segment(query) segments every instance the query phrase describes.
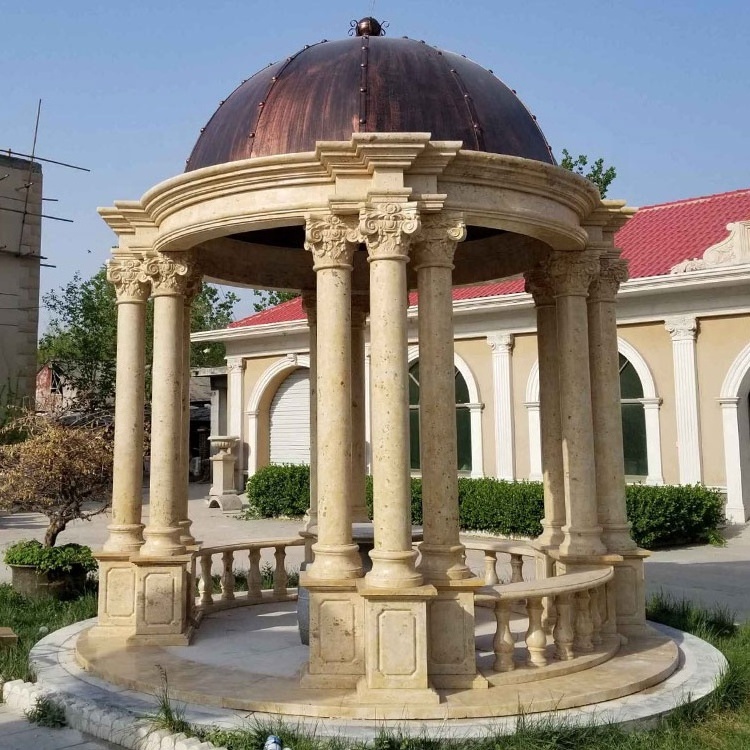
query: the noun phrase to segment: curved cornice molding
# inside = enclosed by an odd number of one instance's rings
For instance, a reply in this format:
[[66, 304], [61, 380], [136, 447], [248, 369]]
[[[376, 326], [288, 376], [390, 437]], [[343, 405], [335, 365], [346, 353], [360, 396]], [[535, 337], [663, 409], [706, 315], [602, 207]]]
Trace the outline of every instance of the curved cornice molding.
[[581, 250], [588, 239], [582, 224], [594, 211], [613, 211], [613, 207], [604, 207], [595, 188], [586, 179], [555, 166], [516, 157], [459, 150], [456, 142], [429, 142], [429, 134], [367, 134], [347, 142], [320, 142], [315, 152], [256, 158], [208, 167], [173, 177], [149, 189], [139, 201], [117, 202], [114, 207], [99, 209], [104, 219], [118, 235], [147, 233], [153, 250], [165, 252], [188, 249], [212, 239], [236, 233], [304, 223], [304, 215], [334, 209], [342, 213], [357, 213], [376, 195], [395, 190], [417, 202], [421, 211], [447, 210], [465, 212], [467, 224], [500, 229], [540, 239], [559, 250]]

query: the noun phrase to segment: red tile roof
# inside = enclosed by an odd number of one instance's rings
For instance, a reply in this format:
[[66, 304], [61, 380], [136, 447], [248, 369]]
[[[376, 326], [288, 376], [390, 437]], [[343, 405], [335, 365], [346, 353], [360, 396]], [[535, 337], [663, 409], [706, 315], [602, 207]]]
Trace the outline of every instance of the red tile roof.
[[[706, 249], [724, 239], [728, 234], [726, 226], [729, 222], [750, 219], [750, 188], [730, 192], [643, 207], [616, 235], [616, 245], [621, 248], [623, 257], [628, 259], [630, 279], [669, 274], [671, 268], [681, 261], [701, 257]], [[299, 297], [290, 301], [231, 323], [230, 328], [303, 320], [305, 316]], [[453, 301], [473, 299], [524, 292], [523, 279], [514, 279], [478, 285], [458, 287], [453, 290]], [[416, 304], [416, 292], [411, 292], [409, 299], [410, 306]]]

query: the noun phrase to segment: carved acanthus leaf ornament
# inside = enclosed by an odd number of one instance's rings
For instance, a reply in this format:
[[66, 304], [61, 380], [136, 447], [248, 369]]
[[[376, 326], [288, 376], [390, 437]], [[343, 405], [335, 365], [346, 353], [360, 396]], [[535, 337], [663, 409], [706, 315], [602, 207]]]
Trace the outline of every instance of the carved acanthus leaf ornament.
[[380, 203], [362, 211], [360, 215], [359, 228], [366, 241], [370, 260], [379, 260], [389, 258], [403, 260], [407, 259], [411, 236], [417, 233], [420, 228], [420, 221], [415, 205], [395, 203]]
[[422, 218], [420, 231], [413, 241], [414, 249], [414, 264], [417, 269], [424, 267], [442, 267], [453, 268], [453, 260], [457, 243], [463, 241], [466, 236], [466, 225], [461, 217], [448, 214], [440, 214], [427, 216]]
[[600, 266], [598, 252], [585, 251], [580, 253], [564, 252], [553, 252], [546, 263], [549, 273], [554, 285], [555, 296], [587, 296], [592, 282], [599, 272]]
[[355, 248], [360, 239], [358, 231], [356, 218], [332, 215], [323, 217], [312, 217], [307, 220], [306, 229], [305, 249], [313, 254], [315, 270], [326, 267], [351, 267]]
[[623, 283], [628, 279], [628, 263], [625, 259], [603, 258], [600, 264], [600, 271], [598, 276], [594, 278], [590, 288], [590, 298], [602, 301], [614, 301], [620, 286]]
[[145, 261], [146, 272], [151, 280], [154, 296], [184, 296], [187, 292], [191, 285], [194, 268], [190, 255], [184, 251], [179, 253], [159, 254]]
[[146, 271], [144, 262], [139, 258], [118, 259], [110, 259], [107, 263], [107, 279], [115, 288], [118, 302], [125, 301], [132, 301], [145, 302], [148, 298], [151, 290], [150, 281]]

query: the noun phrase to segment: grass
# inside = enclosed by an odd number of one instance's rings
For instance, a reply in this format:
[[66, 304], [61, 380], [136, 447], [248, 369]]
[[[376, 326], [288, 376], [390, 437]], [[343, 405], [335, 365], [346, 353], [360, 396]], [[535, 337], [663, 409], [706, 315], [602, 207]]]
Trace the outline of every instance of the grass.
[[29, 722], [43, 727], [54, 728], [60, 728], [67, 725], [64, 707], [56, 702], [48, 696], [37, 697], [34, 707], [24, 712]]
[[97, 616], [97, 599], [94, 587], [90, 588], [88, 592], [81, 597], [67, 601], [59, 601], [52, 599], [30, 599], [16, 593], [9, 584], [0, 584], [0, 625], [10, 627], [18, 636], [18, 642], [15, 646], [0, 650], [0, 674], [5, 681], [18, 679], [33, 681], [35, 676], [28, 663], [29, 653], [34, 644], [48, 633], [82, 620]]
[[[700, 701], [679, 707], [653, 729], [641, 731], [628, 731], [613, 725], [584, 725], [544, 720], [540, 721], [528, 716], [518, 717], [515, 734], [504, 735], [488, 731], [486, 736], [469, 740], [409, 734], [399, 730], [382, 730], [369, 746], [378, 750], [462, 750], [469, 745], [474, 750], [746, 750], [750, 745], [750, 625], [735, 626], [730, 612], [725, 609], [706, 611], [683, 601], [677, 601], [662, 595], [649, 602], [648, 618], [694, 634], [712, 643], [726, 655], [729, 666], [714, 692]], [[270, 734], [278, 735], [286, 746], [295, 750], [360, 750], [365, 747], [365, 742], [319, 736], [311, 727], [285, 723], [282, 719], [271, 721], [252, 720], [242, 727], [231, 729], [188, 725], [187, 732], [181, 716], [180, 723], [173, 729], [232, 750], [258, 750]], [[169, 695], [163, 696], [169, 706]], [[169, 729], [168, 723], [159, 726]]]

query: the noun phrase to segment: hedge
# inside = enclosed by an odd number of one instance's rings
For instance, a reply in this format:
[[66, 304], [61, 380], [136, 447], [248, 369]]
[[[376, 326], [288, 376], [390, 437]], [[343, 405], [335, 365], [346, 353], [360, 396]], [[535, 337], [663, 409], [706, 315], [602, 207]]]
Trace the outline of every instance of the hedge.
[[[632, 524], [633, 539], [641, 546], [647, 548], [696, 542], [716, 541], [719, 537], [717, 529], [724, 521], [724, 502], [720, 492], [700, 485], [651, 486], [636, 484], [626, 487], [627, 514]], [[462, 529], [515, 537], [534, 537], [541, 533], [541, 520], [543, 516], [543, 488], [541, 482], [514, 482], [489, 478], [458, 478], [460, 524]], [[309, 467], [302, 465], [279, 465], [262, 468], [248, 480], [247, 490], [251, 517], [304, 516], [309, 504]], [[419, 478], [411, 478], [412, 523], [422, 524], [422, 484]], [[372, 477], [368, 476], [366, 486], [367, 507], [372, 517]]]

